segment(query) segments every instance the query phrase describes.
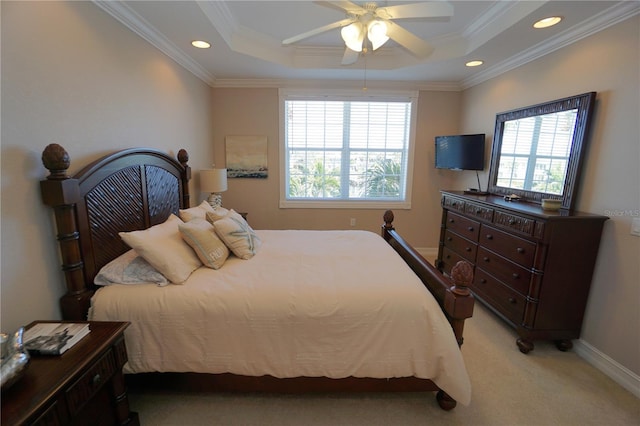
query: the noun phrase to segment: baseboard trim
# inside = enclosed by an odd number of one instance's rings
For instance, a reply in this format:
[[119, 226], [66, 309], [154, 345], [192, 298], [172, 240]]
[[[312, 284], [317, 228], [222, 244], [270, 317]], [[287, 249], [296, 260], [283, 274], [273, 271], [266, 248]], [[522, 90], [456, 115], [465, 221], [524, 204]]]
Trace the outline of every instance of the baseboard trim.
[[623, 387], [640, 399], [640, 376], [620, 364], [588, 343], [581, 339], [574, 341], [574, 349], [575, 353]]
[[[573, 340], [574, 345], [573, 349], [577, 355], [584, 359], [596, 368], [640, 399], [640, 376], [630, 370], [617, 362], [582, 339]], [[420, 247], [416, 247], [417, 251], [431, 263], [437, 258], [438, 248]]]
[[438, 249], [437, 248], [433, 248], [415, 247], [416, 251], [420, 254], [426, 259], [433, 264], [434, 261], [437, 257], [438, 253]]

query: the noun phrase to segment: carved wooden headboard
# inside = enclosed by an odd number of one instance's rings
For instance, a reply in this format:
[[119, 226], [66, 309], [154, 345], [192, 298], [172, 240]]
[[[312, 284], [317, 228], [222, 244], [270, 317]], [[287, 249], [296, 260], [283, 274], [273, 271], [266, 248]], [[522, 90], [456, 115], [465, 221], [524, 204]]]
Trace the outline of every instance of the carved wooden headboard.
[[52, 144], [46, 147], [42, 155], [43, 164], [51, 172], [46, 180], [41, 181], [41, 192], [44, 203], [54, 208], [63, 269], [68, 292], [60, 299], [63, 319], [84, 320], [94, 289], [93, 280], [100, 268], [129, 249], [119, 236], [117, 232], [139, 230], [164, 222], [171, 213], [177, 214], [179, 209], [189, 207], [189, 194], [188, 183], [191, 174], [186, 150], [179, 150], [177, 161], [166, 154], [156, 150], [136, 148], [123, 150], [108, 155], [90, 164], [70, 178], [66, 172], [70, 164], [68, 153], [60, 145]]

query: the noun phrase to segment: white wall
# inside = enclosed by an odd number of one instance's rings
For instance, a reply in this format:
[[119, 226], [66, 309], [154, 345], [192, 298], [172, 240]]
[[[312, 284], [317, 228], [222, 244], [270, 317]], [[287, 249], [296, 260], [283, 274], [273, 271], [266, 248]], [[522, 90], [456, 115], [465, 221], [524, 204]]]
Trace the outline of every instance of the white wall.
[[582, 340], [602, 356], [609, 358], [638, 376], [640, 368], [640, 238], [630, 235], [632, 217], [640, 217], [640, 17], [636, 16], [624, 22], [491, 80], [466, 90], [463, 94], [462, 131], [493, 133], [495, 113], [591, 91], [598, 92], [591, 136], [588, 143], [577, 199], [577, 210], [607, 215], [611, 218], [605, 225], [582, 333]]
[[71, 158], [71, 173], [103, 154], [122, 148], [148, 146], [173, 154], [183, 147], [190, 153], [192, 166], [195, 170], [209, 166], [213, 159], [210, 112], [210, 88], [90, 2], [11, 2], [1, 1], [2, 126], [1, 135], [1, 330], [11, 331], [36, 319], [60, 319], [58, 299], [65, 292], [51, 210], [41, 203], [39, 183], [48, 173], [40, 163], [43, 147], [54, 142], [64, 145]]

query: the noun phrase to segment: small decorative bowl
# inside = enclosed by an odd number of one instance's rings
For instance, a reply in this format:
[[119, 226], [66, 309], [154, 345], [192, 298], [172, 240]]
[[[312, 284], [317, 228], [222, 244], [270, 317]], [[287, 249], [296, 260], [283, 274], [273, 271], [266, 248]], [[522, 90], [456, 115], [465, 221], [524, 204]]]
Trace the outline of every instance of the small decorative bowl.
[[562, 201], [558, 199], [544, 198], [541, 205], [543, 210], [554, 211], [558, 211], [561, 206]]

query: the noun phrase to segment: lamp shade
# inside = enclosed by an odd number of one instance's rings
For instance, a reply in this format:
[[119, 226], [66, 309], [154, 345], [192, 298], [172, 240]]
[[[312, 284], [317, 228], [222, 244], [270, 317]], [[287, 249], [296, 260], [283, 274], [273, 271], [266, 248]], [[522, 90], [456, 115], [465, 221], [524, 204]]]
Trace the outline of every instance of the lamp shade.
[[387, 42], [390, 39], [387, 35], [387, 26], [384, 21], [375, 20], [369, 24], [368, 31], [368, 38], [372, 44], [372, 49], [375, 50]]
[[361, 52], [363, 47], [364, 33], [363, 29], [363, 25], [359, 22], [355, 22], [351, 24], [342, 28], [341, 35], [344, 41], [348, 48], [356, 52]]
[[200, 186], [202, 192], [217, 193], [223, 192], [227, 190], [227, 168], [223, 169], [206, 169], [200, 171]]

